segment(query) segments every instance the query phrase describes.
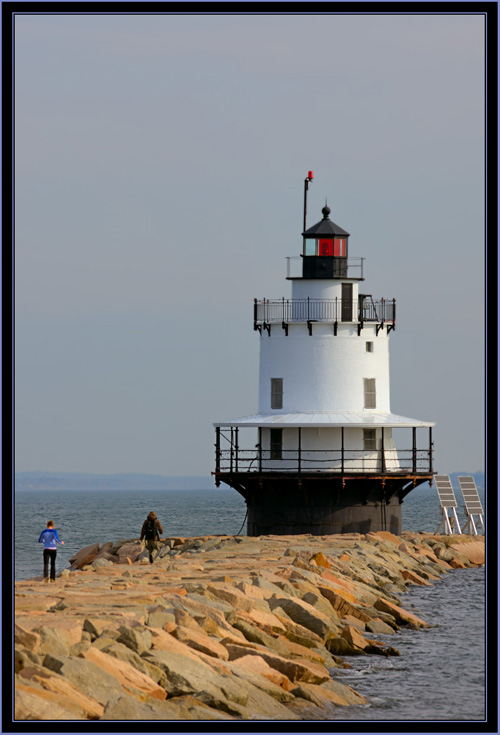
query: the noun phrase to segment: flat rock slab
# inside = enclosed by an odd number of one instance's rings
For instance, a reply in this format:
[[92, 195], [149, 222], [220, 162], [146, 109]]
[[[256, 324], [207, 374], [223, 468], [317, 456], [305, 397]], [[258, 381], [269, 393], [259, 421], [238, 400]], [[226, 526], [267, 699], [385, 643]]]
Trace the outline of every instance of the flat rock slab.
[[450, 547], [467, 558], [470, 563], [477, 565], [483, 565], [485, 562], [485, 546], [483, 540], [467, 540], [467, 541], [450, 544]]
[[244, 655], [235, 660], [237, 665], [249, 671], [264, 677], [271, 682], [289, 692], [294, 688], [294, 684], [287, 676], [271, 666], [259, 655]]
[[135, 667], [123, 660], [117, 666], [117, 660], [112, 656], [95, 648], [90, 648], [82, 654], [85, 659], [91, 661], [105, 671], [114, 676], [126, 691], [131, 689], [144, 694], [154, 699], [165, 700], [167, 696], [164, 688], [160, 686], [152, 679], [147, 675], [137, 670]]
[[328, 619], [326, 615], [320, 611], [316, 610], [312, 605], [299, 599], [292, 599], [280, 596], [272, 598], [269, 604], [272, 610], [279, 608], [283, 610], [293, 621], [301, 625], [305, 628], [313, 632], [323, 640], [330, 636], [332, 629], [332, 621]]
[[[37, 708], [45, 709], [40, 700], [57, 703], [65, 708], [78, 714], [78, 718], [91, 719], [98, 719], [104, 713], [104, 707], [95, 699], [84, 694], [74, 685], [63, 677], [40, 666], [32, 664], [22, 669], [17, 679], [16, 692], [20, 688], [34, 696]], [[18, 703], [16, 699], [16, 713], [18, 708]], [[45, 716], [41, 719], [51, 719]]]
[[401, 573], [403, 579], [411, 583], [421, 585], [427, 586], [431, 586], [431, 582], [430, 582], [421, 576], [414, 572], [410, 570], [403, 570]]
[[53, 692], [35, 688], [27, 684], [16, 681], [15, 688], [14, 716], [16, 720], [76, 720], [99, 719], [101, 711], [91, 715], [86, 708], [61, 692]]
[[63, 656], [54, 657], [47, 654], [44, 659], [43, 665], [61, 675], [71, 682], [74, 686], [85, 694], [103, 705], [114, 695], [124, 694], [123, 688], [115, 677], [102, 669], [93, 662], [75, 657]]
[[374, 605], [376, 609], [389, 614], [393, 616], [397, 623], [402, 625], [406, 625], [410, 624], [417, 627], [429, 627], [428, 623], [411, 613], [383, 598], [379, 598]]

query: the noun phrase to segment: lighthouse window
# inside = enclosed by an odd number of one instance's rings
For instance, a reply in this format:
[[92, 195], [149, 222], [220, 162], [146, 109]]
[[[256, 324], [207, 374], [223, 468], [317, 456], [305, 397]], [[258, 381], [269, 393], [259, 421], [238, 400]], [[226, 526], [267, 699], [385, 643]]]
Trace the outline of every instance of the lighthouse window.
[[283, 378], [271, 378], [271, 409], [281, 409], [283, 406]]
[[376, 450], [376, 429], [363, 429], [363, 449], [368, 451], [371, 450]]
[[315, 239], [306, 239], [305, 242], [305, 255], [308, 256], [313, 256], [317, 255], [317, 240]]
[[270, 458], [273, 460], [282, 460], [282, 445], [283, 441], [282, 434], [283, 434], [282, 429], [270, 429], [270, 449], [271, 447]]
[[364, 378], [364, 408], [367, 409], [372, 408], [376, 408], [376, 396], [375, 379], [371, 378]]
[[318, 240], [318, 250], [320, 256], [329, 256], [333, 255], [333, 239], [326, 239], [322, 238]]
[[346, 253], [346, 238], [335, 238], [334, 245], [334, 253], [333, 251], [334, 256], [338, 256], [345, 257]]
[[373, 352], [373, 342], [369, 341], [367, 341], [366, 344], [366, 352]]

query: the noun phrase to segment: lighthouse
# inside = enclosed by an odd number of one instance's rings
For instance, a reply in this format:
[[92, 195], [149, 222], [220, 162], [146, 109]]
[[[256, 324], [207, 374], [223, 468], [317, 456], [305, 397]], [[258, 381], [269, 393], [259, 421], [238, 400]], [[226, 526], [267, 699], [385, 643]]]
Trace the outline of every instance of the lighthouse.
[[247, 503], [247, 534], [251, 536], [271, 534], [310, 534], [319, 535], [386, 530], [399, 535], [402, 530], [402, 506], [405, 496], [421, 483], [433, 480], [433, 422], [413, 419], [390, 412], [389, 339], [396, 328], [396, 300], [366, 293], [364, 257], [351, 257], [350, 233], [332, 221], [330, 208], [325, 203], [320, 221], [307, 228], [307, 193], [314, 174], [310, 170], [305, 180], [301, 254], [287, 258], [287, 278], [291, 285], [291, 297], [255, 299], [253, 307], [253, 327], [260, 340], [259, 401], [257, 414], [215, 423], [215, 484], [225, 483], [241, 494]]

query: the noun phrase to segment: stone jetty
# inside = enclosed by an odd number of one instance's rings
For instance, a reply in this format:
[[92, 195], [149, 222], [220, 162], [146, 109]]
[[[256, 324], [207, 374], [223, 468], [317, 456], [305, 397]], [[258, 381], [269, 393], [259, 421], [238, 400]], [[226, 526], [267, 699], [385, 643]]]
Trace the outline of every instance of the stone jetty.
[[207, 536], [196, 538], [166, 538], [153, 565], [138, 538], [88, 546], [72, 557], [70, 568], [62, 571], [54, 583], [44, 583], [41, 577], [15, 583], [15, 720], [317, 720], [342, 719], [338, 708], [368, 704], [363, 696], [341, 682], [336, 673], [354, 656], [398, 656], [398, 635], [403, 627], [416, 631], [429, 624], [404, 608], [404, 594], [409, 585], [437, 585], [443, 574], [485, 563], [484, 537], [378, 533], [323, 536]]

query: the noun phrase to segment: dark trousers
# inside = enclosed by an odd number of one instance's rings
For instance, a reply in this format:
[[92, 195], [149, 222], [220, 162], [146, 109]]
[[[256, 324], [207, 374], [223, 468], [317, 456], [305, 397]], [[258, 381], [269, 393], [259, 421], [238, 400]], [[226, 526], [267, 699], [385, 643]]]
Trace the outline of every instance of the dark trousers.
[[159, 547], [158, 541], [155, 539], [146, 539], [145, 542], [146, 549], [148, 550], [150, 563], [153, 563], [153, 551], [158, 551]]
[[44, 549], [43, 554], [44, 568], [43, 575], [46, 579], [49, 575], [49, 559], [50, 561], [50, 578], [54, 581], [56, 576], [55, 569], [55, 563], [57, 551], [56, 549]]

